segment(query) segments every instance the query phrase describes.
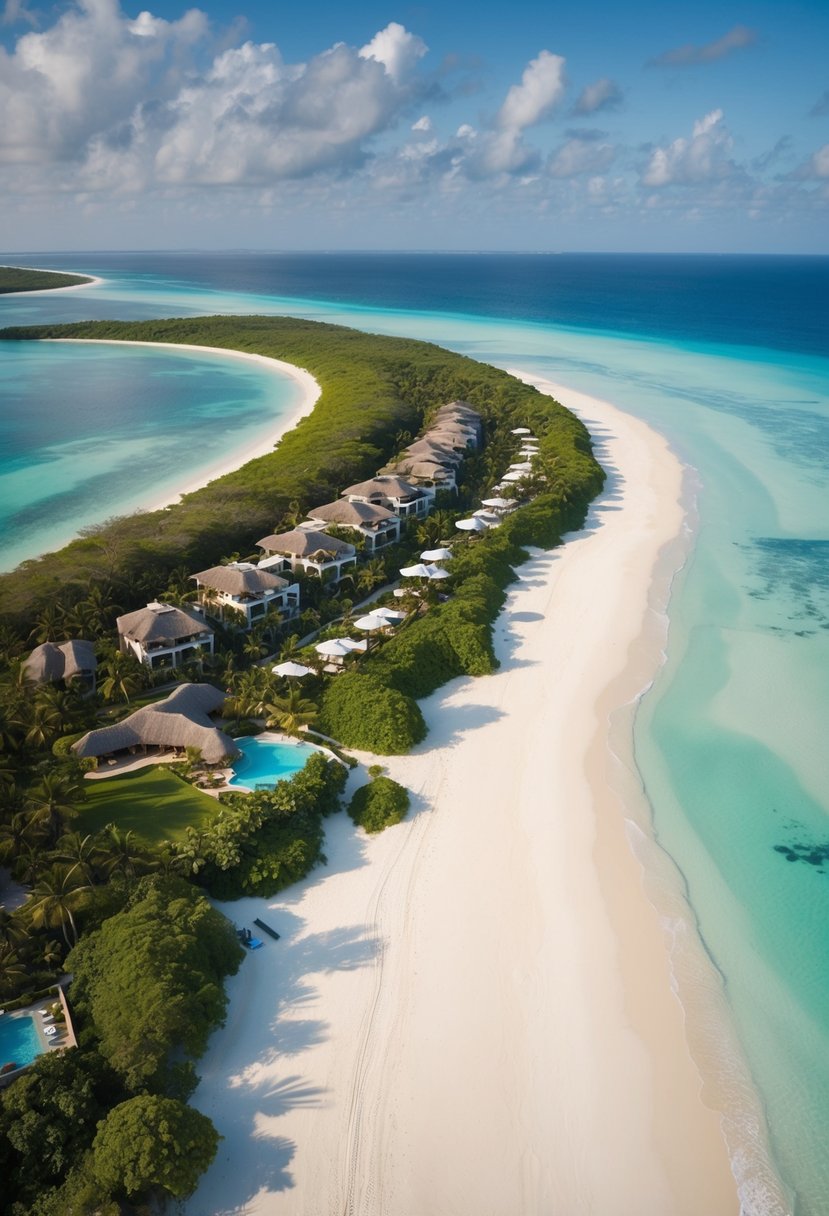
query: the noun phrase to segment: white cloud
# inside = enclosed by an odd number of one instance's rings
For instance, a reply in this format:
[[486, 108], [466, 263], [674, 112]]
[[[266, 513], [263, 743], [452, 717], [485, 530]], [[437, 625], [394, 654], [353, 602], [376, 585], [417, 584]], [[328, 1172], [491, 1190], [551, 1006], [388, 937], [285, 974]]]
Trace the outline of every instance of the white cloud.
[[372, 40], [358, 52], [361, 57], [374, 60], [382, 64], [389, 75], [396, 83], [400, 83], [410, 76], [417, 63], [427, 52], [426, 44], [417, 36], [412, 34], [397, 22], [391, 22], [386, 28], [378, 32]]
[[539, 122], [549, 114], [564, 92], [564, 73], [565, 59], [543, 49], [536, 59], [531, 60], [522, 75], [521, 83], [511, 86], [497, 117], [496, 124], [500, 129], [520, 131]]
[[428, 132], [432, 130], [432, 124], [431, 119], [425, 115], [421, 117], [412, 125], [411, 130], [421, 132]]
[[622, 102], [622, 93], [618, 85], [606, 76], [583, 89], [573, 108], [574, 114], [585, 115], [615, 108]]
[[642, 181], [645, 186], [658, 188], [674, 185], [689, 185], [721, 180], [735, 174], [736, 168], [730, 157], [733, 141], [723, 121], [723, 111], [718, 109], [704, 116], [694, 124], [690, 140], [681, 136], [667, 146], [654, 149], [642, 175]]
[[806, 162], [798, 167], [790, 176], [795, 179], [806, 180], [821, 180], [829, 178], [829, 144], [825, 144], [811, 155]]

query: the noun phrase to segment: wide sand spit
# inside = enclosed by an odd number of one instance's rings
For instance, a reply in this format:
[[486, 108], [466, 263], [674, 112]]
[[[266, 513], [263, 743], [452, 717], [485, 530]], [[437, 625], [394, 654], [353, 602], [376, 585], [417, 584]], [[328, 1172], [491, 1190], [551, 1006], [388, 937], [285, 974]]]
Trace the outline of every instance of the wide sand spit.
[[614, 709], [633, 703], [652, 678], [664, 641], [664, 616], [653, 607], [655, 582], [669, 579], [681, 559], [683, 469], [662, 438], [610, 404], [534, 379], [588, 422], [609, 477], [584, 529], [554, 552], [534, 552], [495, 627], [500, 670], [488, 678], [455, 680], [423, 703], [430, 736], [412, 755], [388, 760], [387, 771], [413, 791], [413, 810], [406, 822], [369, 840], [342, 814], [327, 823], [327, 866], [273, 900], [243, 900], [223, 907], [239, 926], [260, 915], [283, 935], [248, 957], [229, 985], [228, 1024], [212, 1038], [194, 1100], [223, 1135], [216, 1160], [185, 1207], [188, 1216], [581, 1216], [724, 1216], [740, 1210], [718, 1113], [703, 1103], [701, 1078], [687, 1048], [682, 1007], [674, 994], [663, 926], [643, 890], [641, 867], [628, 844], [626, 809], [611, 777], [610, 719]]

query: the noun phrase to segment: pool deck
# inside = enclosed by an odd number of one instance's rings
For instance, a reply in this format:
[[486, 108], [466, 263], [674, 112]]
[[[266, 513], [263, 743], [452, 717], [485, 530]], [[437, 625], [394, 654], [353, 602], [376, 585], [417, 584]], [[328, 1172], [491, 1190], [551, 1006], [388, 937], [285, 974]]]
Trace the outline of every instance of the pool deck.
[[[32, 1004], [18, 1010], [8, 1011], [2, 1014], [3, 1020], [30, 1017], [34, 1024], [36, 1035], [41, 1049], [40, 1054], [78, 1046], [63, 989], [58, 984], [55, 995], [42, 998]], [[20, 1067], [0, 1076], [0, 1089], [18, 1077], [35, 1061], [30, 1061]], [[65, 1022], [59, 1022], [50, 1014], [43, 1013], [59, 1002], [62, 1006]], [[53, 1035], [46, 1035], [45, 1030], [48, 1025], [55, 1025], [57, 1032]]]

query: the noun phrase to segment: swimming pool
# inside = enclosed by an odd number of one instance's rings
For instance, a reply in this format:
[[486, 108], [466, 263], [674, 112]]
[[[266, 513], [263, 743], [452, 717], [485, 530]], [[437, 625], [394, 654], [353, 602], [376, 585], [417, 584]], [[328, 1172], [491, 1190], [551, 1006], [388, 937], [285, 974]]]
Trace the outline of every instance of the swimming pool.
[[302, 742], [297, 743], [280, 741], [263, 735], [235, 740], [243, 754], [233, 763], [233, 775], [227, 783], [232, 786], [240, 786], [248, 789], [271, 788], [279, 781], [290, 777], [304, 767], [314, 749]]
[[0, 1019], [0, 1068], [10, 1062], [19, 1067], [32, 1063], [44, 1050], [34, 1019], [29, 1015], [14, 1017], [6, 1013]]

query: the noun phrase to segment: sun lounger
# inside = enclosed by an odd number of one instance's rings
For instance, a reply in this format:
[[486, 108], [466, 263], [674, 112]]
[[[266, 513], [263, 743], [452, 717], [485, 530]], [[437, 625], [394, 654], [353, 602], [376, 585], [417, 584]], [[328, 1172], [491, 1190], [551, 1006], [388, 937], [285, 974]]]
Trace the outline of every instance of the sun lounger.
[[57, 1027], [53, 1025], [44, 1027], [44, 1034], [48, 1036], [53, 1036], [57, 1034]]
[[260, 919], [256, 918], [253, 922], [275, 940], [280, 940], [280, 934]]

